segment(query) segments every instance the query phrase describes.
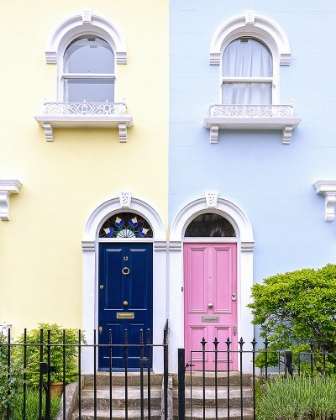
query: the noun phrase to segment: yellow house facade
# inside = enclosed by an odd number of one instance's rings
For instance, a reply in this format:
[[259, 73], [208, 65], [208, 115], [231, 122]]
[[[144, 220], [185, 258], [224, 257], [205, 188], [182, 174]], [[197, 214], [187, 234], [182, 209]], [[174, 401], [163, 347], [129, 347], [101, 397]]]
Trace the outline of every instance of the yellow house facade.
[[[37, 2], [10, 2], [3, 8], [2, 39], [8, 39], [0, 45], [3, 63], [1, 67], [2, 99], [2, 128], [0, 160], [0, 287], [1, 293], [0, 320], [12, 325], [11, 332], [14, 337], [21, 334], [24, 328], [34, 328], [40, 321], [86, 329], [88, 340], [92, 337], [92, 331], [99, 328], [98, 306], [99, 282], [99, 244], [115, 240], [108, 237], [100, 239], [99, 232], [108, 218], [122, 214], [133, 214], [147, 221], [152, 231], [151, 237], [142, 239], [153, 249], [154, 336], [161, 337], [166, 315], [166, 241], [168, 211], [168, 1], [145, 0], [141, 2], [118, 0], [112, 2], [88, 0], [83, 10], [83, 1], [50, 0], [47, 5]], [[91, 49], [103, 49], [113, 62], [110, 70], [96, 69], [95, 63], [86, 70], [67, 67], [66, 59], [72, 55], [71, 48], [80, 49], [83, 43]], [[94, 87], [103, 92], [111, 90], [106, 103], [88, 92], [89, 100], [76, 96], [77, 86], [84, 89]], [[136, 244], [136, 238], [119, 238], [115, 242]], [[65, 103], [72, 102], [71, 96], [79, 103], [75, 111]], [[92, 102], [100, 102], [99, 109], [93, 110]]]

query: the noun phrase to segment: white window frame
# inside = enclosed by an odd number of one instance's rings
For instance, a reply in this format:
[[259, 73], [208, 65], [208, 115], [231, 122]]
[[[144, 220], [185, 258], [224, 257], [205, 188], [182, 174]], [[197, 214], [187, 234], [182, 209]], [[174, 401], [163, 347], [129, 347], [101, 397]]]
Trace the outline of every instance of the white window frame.
[[[53, 103], [45, 103], [45, 109], [43, 114], [36, 115], [35, 119], [44, 130], [46, 141], [54, 141], [54, 136], [53, 129], [58, 127], [67, 128], [81, 128], [85, 127], [106, 128], [119, 128], [119, 142], [127, 142], [127, 128], [133, 127], [133, 119], [132, 115], [126, 115], [126, 105], [123, 99], [110, 109], [117, 109], [112, 113], [94, 114], [89, 112], [76, 114], [63, 112], [64, 84], [63, 59], [66, 49], [72, 41], [81, 36], [96, 36], [102, 38], [110, 45], [113, 50], [116, 64], [124, 65], [127, 64], [127, 53], [125, 40], [116, 25], [102, 17], [94, 14], [89, 10], [84, 10], [81, 14], [75, 15], [67, 19], [59, 25], [53, 33], [48, 43], [45, 54], [47, 64], [57, 64], [57, 102]], [[54, 109], [58, 109], [57, 112], [47, 112], [48, 104]], [[114, 97], [117, 98], [117, 86], [114, 87]], [[103, 78], [110, 75], [98, 75]], [[115, 68], [114, 78], [116, 73], [116, 66]], [[92, 77], [97, 76], [93, 74]]]
[[[217, 30], [212, 39], [210, 47], [210, 65], [219, 66], [219, 105], [212, 104], [210, 108], [210, 116], [203, 118], [203, 126], [210, 130], [210, 143], [214, 144], [218, 143], [220, 129], [249, 130], [255, 129], [262, 130], [282, 130], [282, 144], [289, 145], [291, 141], [292, 132], [300, 122], [301, 118], [293, 117], [293, 105], [280, 105], [280, 95], [279, 70], [280, 66], [290, 64], [291, 55], [289, 43], [286, 34], [279, 25], [267, 17], [256, 14], [254, 10], [247, 10], [244, 14], [236, 16], [224, 22]], [[271, 105], [256, 106], [252, 104], [239, 106], [228, 104], [222, 104], [222, 59], [225, 48], [233, 41], [242, 37], [251, 37], [264, 44], [271, 52], [273, 63], [272, 92], [272, 101]], [[252, 82], [252, 77], [247, 79]]]

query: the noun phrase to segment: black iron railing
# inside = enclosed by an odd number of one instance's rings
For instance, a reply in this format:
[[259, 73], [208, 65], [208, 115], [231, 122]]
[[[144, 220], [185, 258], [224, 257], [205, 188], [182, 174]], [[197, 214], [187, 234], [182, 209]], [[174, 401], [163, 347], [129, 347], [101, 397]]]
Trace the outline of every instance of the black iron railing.
[[[103, 408], [108, 410], [110, 419], [114, 418], [117, 403], [114, 396], [116, 388], [116, 379], [121, 380], [123, 389], [123, 406], [124, 418], [128, 420], [130, 411], [138, 410], [138, 418], [145, 419], [152, 417], [152, 358], [154, 348], [163, 348], [162, 361], [163, 367], [161, 399], [160, 403], [163, 408], [160, 418], [168, 419], [168, 319], [163, 331], [163, 342], [158, 344], [152, 342], [150, 329], [145, 332], [139, 329], [139, 343], [129, 343], [127, 330], [124, 331], [124, 343], [113, 343], [112, 331], [109, 331], [109, 342], [102, 344], [97, 342], [97, 333], [95, 329], [93, 343], [85, 343], [82, 332], [78, 329], [78, 338], [77, 343], [67, 344], [66, 330], [63, 331], [63, 341], [55, 343], [52, 339], [51, 331], [41, 329], [38, 342], [28, 342], [26, 329], [20, 342], [13, 341], [9, 329], [7, 337], [0, 337], [0, 387], [6, 394], [6, 398], [0, 398], [0, 420], [12, 420], [19, 409], [22, 420], [52, 420], [51, 408], [52, 396], [52, 377], [56, 371], [61, 378], [62, 394], [57, 415], [57, 420], [67, 420], [72, 418], [72, 411], [76, 411], [77, 418], [81, 419], [84, 414], [83, 401], [83, 388], [85, 381], [90, 382], [93, 418], [96, 419], [101, 405], [98, 394], [98, 387], [103, 375], [98, 370], [98, 354], [101, 349], [108, 348], [109, 360], [109, 369], [103, 373], [105, 395], [108, 406]], [[123, 347], [124, 369], [116, 374], [113, 367], [113, 352], [118, 347]], [[83, 352], [89, 352], [92, 356], [92, 375], [86, 375], [82, 374]], [[139, 355], [139, 369], [135, 372], [128, 368], [129, 348]], [[139, 401], [136, 408], [129, 397], [130, 380], [134, 382], [136, 376], [136, 384]], [[37, 403], [34, 410], [33, 418], [28, 412], [28, 395], [33, 392], [36, 397]], [[75, 369], [70, 372], [67, 356], [69, 352], [74, 353], [75, 348]], [[75, 378], [77, 385], [70, 390], [66, 383], [70, 373]], [[56, 348], [58, 356], [55, 358]]]

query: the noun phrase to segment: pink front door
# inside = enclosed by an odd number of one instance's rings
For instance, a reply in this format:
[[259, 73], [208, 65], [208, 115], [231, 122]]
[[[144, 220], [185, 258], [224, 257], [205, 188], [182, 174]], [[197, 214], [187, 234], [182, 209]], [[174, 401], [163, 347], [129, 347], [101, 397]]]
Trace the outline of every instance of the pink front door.
[[[228, 337], [232, 343], [229, 349], [237, 351], [237, 259], [236, 244], [186, 243], [184, 247], [184, 306], [186, 363], [190, 363], [191, 351], [202, 351], [201, 341], [203, 337], [207, 343], [206, 350], [214, 350], [213, 342], [216, 337], [219, 342], [218, 349], [218, 369], [227, 370], [228, 365], [227, 352], [221, 352], [227, 350], [226, 342]], [[192, 352], [192, 358], [193, 370], [202, 370], [202, 352]], [[214, 353], [205, 353], [205, 366], [207, 370], [214, 370]], [[231, 353], [229, 362], [230, 370], [237, 370], [237, 353]]]

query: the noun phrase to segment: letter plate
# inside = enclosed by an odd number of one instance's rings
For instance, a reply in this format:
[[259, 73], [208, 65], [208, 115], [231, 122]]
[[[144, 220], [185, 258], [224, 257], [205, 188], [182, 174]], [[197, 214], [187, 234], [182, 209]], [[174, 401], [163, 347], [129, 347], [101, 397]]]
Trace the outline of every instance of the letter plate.
[[135, 317], [134, 312], [117, 312], [116, 317], [118, 319], [134, 319]]
[[219, 317], [211, 316], [203, 316], [202, 318], [202, 322], [209, 322], [218, 323], [219, 321]]

